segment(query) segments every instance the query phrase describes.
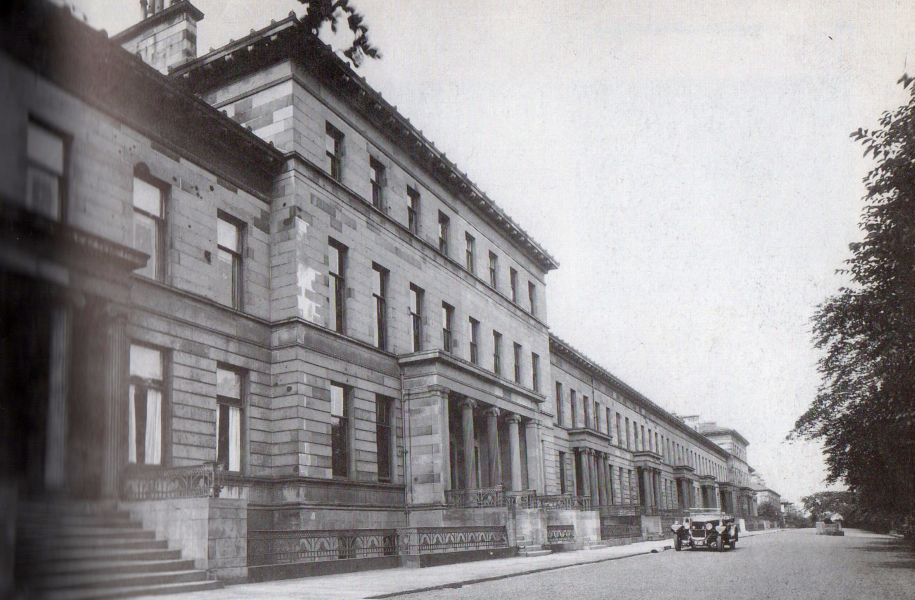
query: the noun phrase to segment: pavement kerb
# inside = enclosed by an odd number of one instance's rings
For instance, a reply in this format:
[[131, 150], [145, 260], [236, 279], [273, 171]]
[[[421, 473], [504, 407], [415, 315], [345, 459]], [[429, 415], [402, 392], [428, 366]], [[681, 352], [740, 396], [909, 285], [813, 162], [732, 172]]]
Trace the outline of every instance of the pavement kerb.
[[[672, 549], [672, 543], [658, 546], [624, 554], [577, 561], [573, 563], [533, 568], [494, 576], [473, 578], [406, 590], [400, 590], [366, 597], [366, 600], [380, 600], [405, 595], [429, 592], [446, 589], [456, 589], [464, 586], [506, 579], [521, 576], [541, 573], [556, 570], [623, 559], [643, 555], [657, 553]], [[777, 533], [781, 529], [771, 529], [762, 531], [744, 532], [743, 537], [751, 537], [771, 533]]]
[[456, 589], [464, 586], [500, 580], [515, 577], [586, 565], [623, 559], [647, 554], [658, 553], [662, 551], [672, 549], [672, 544], [633, 552], [625, 554], [580, 561], [567, 564], [541, 567], [493, 576], [473, 578], [456, 582], [452, 582], [419, 588], [404, 590], [369, 596], [365, 600], [377, 600], [411, 594], [421, 593], [445, 589]]

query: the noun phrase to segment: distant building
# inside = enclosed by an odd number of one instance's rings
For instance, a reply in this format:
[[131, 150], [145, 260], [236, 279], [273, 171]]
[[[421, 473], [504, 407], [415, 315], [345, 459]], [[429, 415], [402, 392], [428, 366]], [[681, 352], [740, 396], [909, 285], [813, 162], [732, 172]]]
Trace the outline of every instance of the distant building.
[[713, 421], [702, 421], [700, 416], [694, 415], [682, 417], [685, 422], [717, 444], [727, 453], [726, 473], [723, 479], [727, 482], [721, 486], [722, 505], [735, 514], [756, 517], [755, 494], [750, 484], [750, 467], [747, 461], [747, 448], [750, 444], [740, 433], [733, 429], [719, 425]]

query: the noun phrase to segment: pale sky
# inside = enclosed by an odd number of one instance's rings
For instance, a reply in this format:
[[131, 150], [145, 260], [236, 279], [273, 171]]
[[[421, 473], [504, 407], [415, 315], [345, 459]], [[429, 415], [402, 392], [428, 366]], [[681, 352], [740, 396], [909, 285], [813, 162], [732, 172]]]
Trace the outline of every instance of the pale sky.
[[[365, 63], [360, 73], [562, 263], [547, 279], [550, 329], [671, 412], [701, 415], [737, 429], [750, 441], [749, 461], [784, 498], [794, 500], [823, 488], [824, 462], [816, 445], [782, 441], [814, 396], [819, 381], [809, 319], [816, 306], [844, 282], [834, 272], [849, 255], [848, 243], [857, 239], [863, 176], [871, 164], [848, 136], [858, 126], [875, 126], [882, 111], [897, 108], [906, 98], [896, 81], [906, 70], [915, 75], [915, 3], [889, 1], [627, 2], [456, 0], [356, 0], [384, 59]], [[303, 8], [297, 0], [191, 0], [207, 15], [198, 27], [199, 54]], [[115, 33], [140, 19], [139, 0], [74, 0], [91, 25]]]

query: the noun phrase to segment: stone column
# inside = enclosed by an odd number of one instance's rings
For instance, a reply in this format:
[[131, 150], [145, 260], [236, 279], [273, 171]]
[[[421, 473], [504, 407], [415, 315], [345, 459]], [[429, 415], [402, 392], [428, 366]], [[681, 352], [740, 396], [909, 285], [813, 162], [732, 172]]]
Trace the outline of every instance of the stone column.
[[488, 467], [490, 486], [495, 487], [501, 484], [501, 453], [499, 441], [498, 422], [499, 409], [495, 407], [490, 407], [483, 412], [486, 418], [487, 433], [488, 457]]
[[105, 397], [105, 438], [101, 441], [104, 446], [102, 476], [102, 493], [105, 498], [115, 498], [118, 494], [118, 475], [121, 465], [126, 463], [126, 459], [122, 460], [126, 449], [127, 429], [126, 407], [128, 398], [129, 348], [126, 332], [126, 315], [119, 310], [113, 309], [106, 312], [109, 319], [106, 334]]
[[649, 470], [646, 468], [642, 468], [642, 490], [643, 494], [642, 501], [642, 505], [646, 507], [650, 507], [652, 503], [651, 500], [651, 486]]
[[579, 449], [579, 455], [580, 459], [579, 462], [581, 470], [582, 489], [578, 490], [578, 496], [586, 496], [590, 494], [591, 487], [590, 480], [590, 469], [588, 451], [585, 449]]
[[[625, 502], [624, 495], [624, 476], [622, 467], [617, 467], [618, 480], [618, 484], [616, 492], [617, 493], [617, 497], [616, 504], [622, 504]], [[613, 470], [613, 466], [611, 464], [611, 471]]]
[[613, 471], [612, 466], [608, 463], [609, 459], [605, 454], [602, 464], [603, 469], [604, 469], [606, 486], [607, 504], [611, 505], [615, 504], [614, 497]]
[[597, 452], [595, 456], [597, 463], [598, 495], [596, 499], [599, 506], [603, 506], [607, 504], [606, 487], [607, 482], [604, 467], [604, 462], [603, 453]]
[[591, 492], [592, 504], [600, 502], [600, 487], [598, 473], [596, 466], [597, 457], [596, 456], [596, 451], [588, 449], [588, 454], [589, 458], [588, 462], [590, 470]]
[[528, 470], [528, 487], [542, 496], [545, 492], [543, 477], [543, 466], [542, 445], [540, 431], [540, 423], [534, 420], [526, 421], [525, 429], [527, 446]]
[[[511, 460], [511, 491], [522, 491], [520, 440], [520, 434], [519, 429], [521, 418], [519, 415], [513, 414], [507, 418], [509, 438], [509, 448]], [[530, 463], [528, 469], [530, 474]]]
[[479, 486], [475, 480], [474, 457], [474, 444], [475, 440], [474, 427], [474, 409], [476, 405], [475, 401], [466, 397], [461, 403], [462, 415], [463, 455], [463, 479], [464, 489], [474, 489]]
[[71, 323], [71, 309], [66, 304], [52, 307], [50, 318], [50, 333], [48, 395], [44, 475], [44, 485], [48, 491], [60, 491], [66, 485], [66, 462], [68, 419], [68, 394], [69, 386]]

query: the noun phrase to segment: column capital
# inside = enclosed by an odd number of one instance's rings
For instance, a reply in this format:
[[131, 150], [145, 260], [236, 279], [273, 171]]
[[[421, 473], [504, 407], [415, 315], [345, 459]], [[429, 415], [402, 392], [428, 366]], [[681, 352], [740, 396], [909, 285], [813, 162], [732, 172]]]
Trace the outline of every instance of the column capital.
[[506, 418], [506, 422], [513, 424], [520, 424], [522, 421], [522, 417], [519, 415], [515, 413], [510, 413]]
[[483, 409], [483, 414], [488, 417], [493, 416], [498, 417], [501, 412], [499, 408], [492, 406]]
[[476, 408], [477, 404], [476, 400], [469, 398], [465, 397], [461, 399], [460, 404], [461, 408], [469, 408], [471, 409]]

